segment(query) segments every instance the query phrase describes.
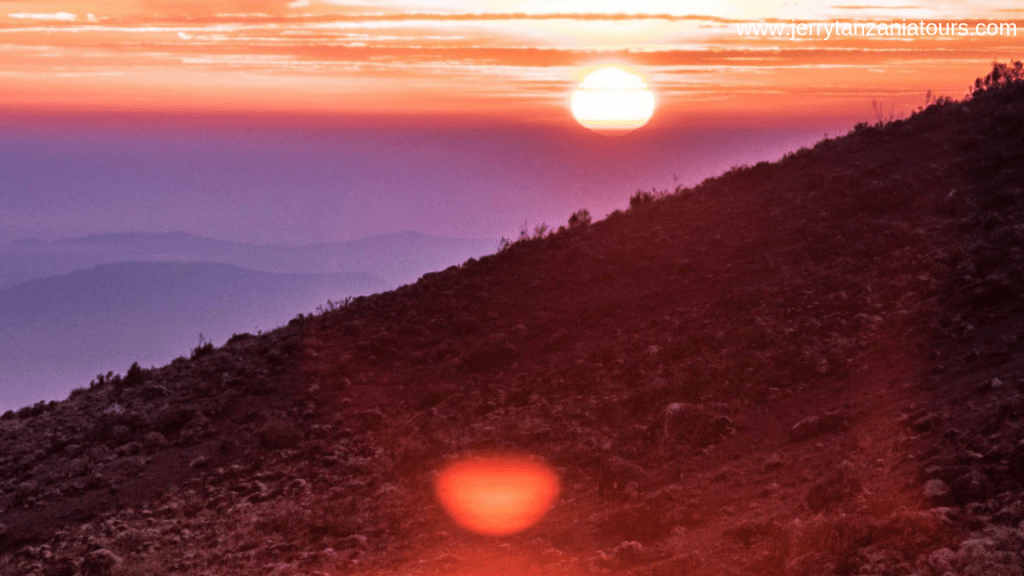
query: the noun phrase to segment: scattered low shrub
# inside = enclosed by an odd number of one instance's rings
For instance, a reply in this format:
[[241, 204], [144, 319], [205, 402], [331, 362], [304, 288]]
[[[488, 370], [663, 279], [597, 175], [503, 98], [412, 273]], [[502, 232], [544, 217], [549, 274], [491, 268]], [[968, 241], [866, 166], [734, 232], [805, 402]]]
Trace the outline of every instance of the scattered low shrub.
[[574, 212], [569, 218], [568, 223], [570, 229], [578, 229], [585, 228], [591, 224], [592, 220], [591, 215], [587, 209], [581, 209]]
[[1024, 82], [1024, 64], [1020, 61], [1011, 61], [1008, 65], [1000, 62], [994, 62], [992, 71], [984, 77], [977, 78], [971, 90], [972, 96], [988, 90], [1016, 83]]
[[636, 209], [651, 204], [655, 199], [655, 194], [650, 191], [646, 191], [638, 189], [630, 198], [629, 201], [630, 209]]
[[146, 375], [137, 362], [134, 362], [130, 367], [120, 384], [124, 388], [137, 386], [144, 383]]
[[213, 352], [215, 348], [212, 342], [205, 339], [201, 333], [199, 336], [199, 344], [191, 352], [190, 358], [193, 360], [199, 359]]
[[[253, 335], [247, 332], [242, 333], [233, 333], [231, 337], [227, 340], [226, 345], [231, 345], [239, 343], [248, 339]], [[331, 300], [328, 300], [328, 304], [330, 304]], [[318, 310], [319, 313], [319, 307]]]

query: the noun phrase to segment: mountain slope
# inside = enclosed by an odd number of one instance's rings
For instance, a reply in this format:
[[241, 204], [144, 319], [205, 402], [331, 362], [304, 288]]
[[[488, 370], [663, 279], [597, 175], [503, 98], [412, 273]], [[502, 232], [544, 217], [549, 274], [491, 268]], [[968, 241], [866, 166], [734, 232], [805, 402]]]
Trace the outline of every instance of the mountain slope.
[[[435, 273], [399, 290], [357, 299], [343, 308], [123, 379], [103, 382], [60, 404], [33, 407], [2, 422], [0, 471], [5, 541], [0, 565], [10, 573], [113, 574], [583, 574], [680, 575], [1019, 574], [1024, 466], [1024, 359], [1019, 352], [1024, 333], [1024, 234], [1024, 83], [997, 84], [964, 102], [941, 102], [907, 120], [858, 129], [773, 163], [741, 168], [656, 201], [637, 196], [632, 210]], [[444, 515], [430, 495], [435, 472], [460, 454], [524, 451], [550, 461], [564, 488], [552, 511], [534, 527], [511, 537], [468, 534]]]
[[328, 300], [377, 292], [388, 287], [384, 280], [363, 274], [337, 274], [309, 275], [256, 272], [222, 264], [137, 263], [110, 264], [66, 275], [27, 282], [0, 292], [0, 407], [3, 411], [42, 399], [63, 398], [74, 386], [82, 386], [99, 373], [115, 368], [122, 369], [136, 360], [146, 366], [165, 363], [195, 346], [200, 333], [209, 341], [222, 342], [234, 333], [268, 329], [284, 324], [297, 313], [310, 312]]

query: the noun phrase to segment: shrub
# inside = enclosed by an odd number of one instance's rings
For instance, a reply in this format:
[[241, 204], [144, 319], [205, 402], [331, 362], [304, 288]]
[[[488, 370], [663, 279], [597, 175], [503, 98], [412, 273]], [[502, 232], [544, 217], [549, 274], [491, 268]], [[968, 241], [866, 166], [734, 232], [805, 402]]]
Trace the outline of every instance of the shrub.
[[90, 389], [93, 389], [101, 387], [108, 383], [113, 381], [114, 374], [111, 370], [106, 374], [98, 374], [96, 378], [90, 382]]
[[1020, 82], [1024, 82], [1024, 64], [1020, 61], [1012, 61], [1008, 64], [994, 62], [992, 71], [984, 77], [977, 78], [971, 91], [972, 95], [991, 89]]
[[636, 209], [652, 203], [655, 199], [655, 193], [638, 189], [629, 199], [629, 204], [631, 209]]
[[20, 408], [15, 414], [18, 419], [22, 419], [31, 418], [42, 414], [48, 410], [55, 407], [57, 403], [53, 402], [48, 405], [46, 401], [40, 401], [32, 405]]
[[205, 356], [213, 352], [215, 350], [212, 342], [205, 339], [200, 332], [199, 338], [199, 342], [196, 348], [191, 351], [191, 359], [196, 360]]
[[145, 374], [137, 362], [133, 362], [122, 381], [121, 382], [121, 387], [133, 387], [142, 384], [145, 379]]
[[[227, 340], [226, 345], [232, 345], [243, 341], [253, 336], [247, 332], [242, 333], [233, 333], [231, 337]], [[331, 300], [328, 300], [328, 304], [330, 304]], [[319, 313], [319, 307], [318, 310]]]
[[347, 306], [352, 303], [354, 297], [347, 296], [339, 300], [335, 301], [328, 299], [325, 305], [321, 305], [316, 308], [316, 314], [322, 314], [334, 311]]
[[590, 225], [592, 221], [592, 217], [587, 209], [581, 209], [574, 212], [569, 218], [568, 223], [570, 229], [579, 229], [584, 228]]

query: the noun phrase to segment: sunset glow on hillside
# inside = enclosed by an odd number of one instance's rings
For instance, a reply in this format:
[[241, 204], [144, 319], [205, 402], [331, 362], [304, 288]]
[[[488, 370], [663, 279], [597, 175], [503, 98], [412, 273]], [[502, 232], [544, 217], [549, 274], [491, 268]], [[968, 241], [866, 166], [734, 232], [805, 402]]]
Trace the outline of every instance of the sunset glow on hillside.
[[[973, 34], [975, 23], [1018, 23], [1024, 14], [1016, 1], [940, 2], [917, 6], [899, 2], [838, 6], [823, 2], [676, 2], [668, 0], [513, 1], [393, 0], [378, 2], [335, 0], [171, 2], [153, 0], [86, 2], [16, 0], [0, 3], [0, 75], [4, 80], [6, 111], [68, 111], [283, 112], [342, 114], [456, 114], [571, 122], [567, 102], [583, 68], [614, 62], [634, 66], [650, 83], [667, 118], [750, 115], [761, 117], [842, 114], [877, 97], [903, 110], [920, 104], [926, 90], [960, 97], [982, 64], [1014, 54], [1024, 33], [982, 36]], [[793, 37], [740, 34], [737, 27], [752, 21], [793, 25], [833, 21], [963, 23], [972, 30], [971, 36], [871, 36]]]

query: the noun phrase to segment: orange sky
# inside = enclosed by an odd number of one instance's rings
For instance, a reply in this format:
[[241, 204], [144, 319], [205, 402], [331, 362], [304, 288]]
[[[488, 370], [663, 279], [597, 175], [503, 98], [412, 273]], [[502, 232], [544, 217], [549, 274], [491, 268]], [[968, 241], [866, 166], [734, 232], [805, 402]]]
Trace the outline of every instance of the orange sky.
[[[658, 99], [656, 119], [763, 118], [787, 120], [835, 115], [847, 117], [872, 116], [872, 99], [898, 115], [923, 103], [926, 90], [957, 97], [995, 61], [1019, 56], [1024, 33], [1024, 13], [1019, 0], [939, 1], [919, 4], [889, 0], [864, 5], [811, 1], [547, 0], [458, 2], [453, 0], [106, 0], [102, 1], [0, 0], [0, 111], [127, 111], [368, 114], [479, 114], [538, 120], [566, 119], [569, 92], [591, 66], [608, 62], [627, 64], [646, 76]], [[792, 38], [739, 36], [736, 24], [760, 20], [780, 22], [886, 22], [966, 23], [972, 32], [979, 21], [1016, 23], [1017, 36]]]

